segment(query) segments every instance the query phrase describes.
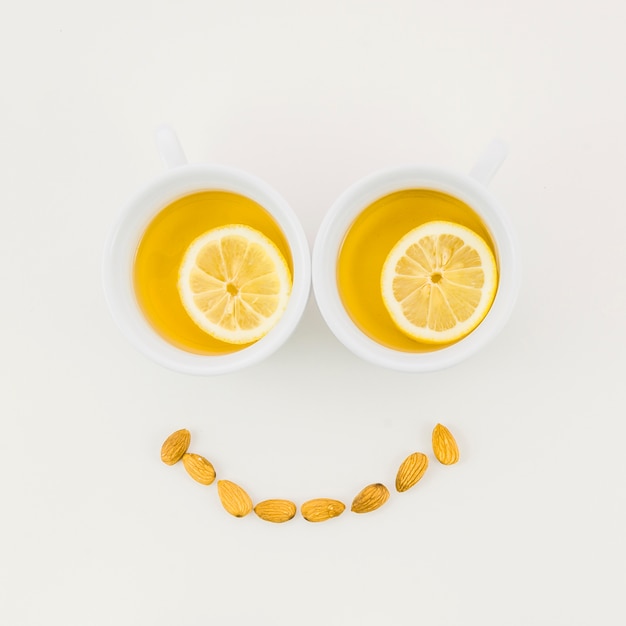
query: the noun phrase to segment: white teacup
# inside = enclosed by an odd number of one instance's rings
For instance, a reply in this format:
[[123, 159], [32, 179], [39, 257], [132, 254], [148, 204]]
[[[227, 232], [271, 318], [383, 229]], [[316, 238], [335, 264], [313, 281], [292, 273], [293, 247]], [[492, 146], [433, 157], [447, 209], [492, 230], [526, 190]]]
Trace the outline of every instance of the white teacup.
[[[188, 164], [174, 131], [166, 125], [157, 129], [157, 145], [168, 170], [141, 190], [126, 203], [106, 242], [103, 258], [103, 283], [105, 294], [112, 316], [122, 332], [133, 345], [153, 361], [178, 372], [200, 375], [211, 375], [232, 372], [259, 362], [271, 355], [285, 342], [295, 329], [303, 313], [310, 294], [310, 252], [306, 236], [296, 215], [284, 199], [265, 182], [245, 172], [218, 165]], [[284, 234], [291, 252], [293, 267], [293, 282], [289, 303], [281, 318], [269, 333], [255, 343], [236, 352], [217, 355], [199, 355], [174, 346], [155, 331], [142, 312], [137, 300], [133, 284], [133, 266], [138, 244], [147, 226], [160, 211], [177, 199], [196, 192], [210, 190], [233, 192], [253, 200], [269, 212]]]
[[[401, 371], [414, 372], [434, 371], [454, 365], [473, 355], [493, 338], [503, 328], [511, 313], [521, 284], [521, 265], [514, 233], [506, 213], [487, 189], [487, 185], [506, 157], [507, 149], [501, 140], [493, 140], [468, 175], [434, 167], [418, 166], [395, 167], [375, 173], [355, 183], [338, 198], [322, 222], [313, 247], [312, 270], [313, 289], [321, 313], [334, 335], [356, 355], [374, 364]], [[495, 299], [487, 315], [474, 331], [456, 343], [429, 352], [407, 352], [390, 348], [374, 340], [356, 325], [343, 304], [337, 281], [337, 262], [346, 233], [360, 213], [374, 202], [394, 192], [410, 189], [425, 189], [439, 191], [457, 198], [473, 209], [487, 228], [494, 242], [499, 274], [499, 281]]]

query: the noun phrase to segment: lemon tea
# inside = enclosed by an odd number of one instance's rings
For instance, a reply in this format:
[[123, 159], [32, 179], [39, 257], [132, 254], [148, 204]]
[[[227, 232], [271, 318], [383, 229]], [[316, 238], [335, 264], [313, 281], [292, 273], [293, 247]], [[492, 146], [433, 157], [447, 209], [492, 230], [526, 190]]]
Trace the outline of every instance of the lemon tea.
[[340, 297], [348, 314], [361, 331], [380, 344], [392, 349], [407, 352], [425, 352], [435, 350], [445, 346], [425, 343], [412, 339], [398, 329], [388, 312], [381, 293], [381, 272], [387, 256], [396, 243], [409, 231], [427, 222], [441, 220], [457, 223], [470, 229], [485, 241], [497, 259], [494, 242], [486, 226], [477, 213], [466, 203], [443, 192], [427, 189], [406, 189], [389, 194], [377, 200], [363, 210], [351, 225], [346, 233], [339, 252], [337, 263], [337, 284]]
[[262, 233], [275, 244], [287, 262], [289, 269], [293, 274], [293, 261], [288, 243], [282, 231], [272, 216], [259, 204], [243, 195], [224, 191], [201, 191], [179, 198], [161, 210], [147, 227], [137, 247], [134, 265], [134, 287], [137, 300], [144, 315], [156, 332], [171, 344], [188, 352], [204, 355], [217, 355], [235, 352], [247, 346], [222, 342], [206, 333], [196, 325], [183, 306], [177, 286], [180, 265], [184, 255], [192, 242], [208, 230], [232, 224], [246, 225]]

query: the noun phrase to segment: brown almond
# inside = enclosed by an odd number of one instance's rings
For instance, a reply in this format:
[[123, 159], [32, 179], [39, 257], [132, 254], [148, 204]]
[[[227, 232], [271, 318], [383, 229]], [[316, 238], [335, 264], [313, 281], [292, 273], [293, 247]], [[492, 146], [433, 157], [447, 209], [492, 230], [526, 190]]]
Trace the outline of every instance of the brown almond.
[[345, 505], [341, 502], [337, 500], [326, 498], [318, 498], [306, 502], [301, 505], [301, 514], [308, 522], [322, 522], [341, 515], [345, 509]]
[[459, 461], [459, 451], [458, 446], [453, 436], [447, 428], [441, 424], [437, 424], [433, 430], [432, 437], [432, 445], [435, 456], [439, 462], [445, 465], [452, 465]]
[[182, 429], [175, 432], [168, 437], [163, 444], [161, 450], [161, 460], [166, 464], [171, 466], [178, 462], [186, 452], [189, 446], [191, 438], [190, 432], [186, 429]]
[[258, 517], [266, 521], [277, 523], [282, 523], [290, 520], [295, 516], [297, 508], [295, 504], [289, 500], [273, 499], [269, 499], [258, 503], [254, 508], [254, 510]]
[[412, 487], [422, 478], [428, 467], [428, 458], [424, 453], [416, 452], [407, 457], [400, 466], [396, 478], [396, 490], [403, 493]]
[[365, 513], [373, 511], [381, 507], [389, 498], [390, 494], [388, 489], [383, 484], [378, 483], [369, 485], [362, 490], [353, 500], [351, 510], [356, 513]]
[[251, 512], [253, 507], [251, 498], [243, 489], [233, 482], [226, 480], [219, 480], [217, 484], [218, 492], [219, 497], [224, 508], [227, 512], [236, 517], [243, 517], [247, 515]]
[[209, 485], [214, 482], [216, 475], [213, 465], [205, 458], [197, 454], [189, 453], [185, 453], [182, 458], [183, 464], [188, 474], [195, 480], [201, 484], [205, 485]]

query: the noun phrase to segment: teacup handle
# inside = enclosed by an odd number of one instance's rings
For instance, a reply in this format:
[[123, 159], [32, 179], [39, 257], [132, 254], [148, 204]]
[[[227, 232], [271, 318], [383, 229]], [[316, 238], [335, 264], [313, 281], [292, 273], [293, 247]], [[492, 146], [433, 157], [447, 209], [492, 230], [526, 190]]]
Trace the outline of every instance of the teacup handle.
[[156, 128], [156, 137], [157, 149], [163, 161], [167, 168], [176, 168], [187, 164], [188, 162], [174, 129], [165, 123]]
[[494, 176], [504, 161], [508, 153], [508, 145], [502, 140], [497, 138], [491, 140], [477, 160], [470, 172], [470, 176], [485, 186], [487, 186]]

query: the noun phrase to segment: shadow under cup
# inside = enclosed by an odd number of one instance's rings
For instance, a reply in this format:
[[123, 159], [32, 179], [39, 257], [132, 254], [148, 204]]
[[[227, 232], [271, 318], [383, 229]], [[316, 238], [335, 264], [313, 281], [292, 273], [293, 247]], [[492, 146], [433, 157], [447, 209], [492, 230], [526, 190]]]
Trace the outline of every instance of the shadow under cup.
[[[220, 374], [238, 370], [263, 360], [280, 347], [296, 328], [308, 300], [310, 289], [310, 257], [308, 243], [300, 222], [284, 199], [262, 180], [241, 171], [220, 166], [184, 165], [169, 170], [130, 199], [122, 211], [106, 243], [103, 261], [103, 281], [106, 298], [115, 322], [129, 341], [145, 355], [162, 365], [178, 372], [202, 375]], [[241, 222], [265, 234], [282, 252], [292, 274], [292, 290], [286, 310], [268, 334], [252, 344], [238, 346], [214, 340], [194, 326], [182, 309], [176, 286], [181, 255], [195, 238], [210, 229]], [[182, 326], [173, 333], [167, 332], [180, 322]]]
[[[438, 168], [404, 167], [376, 173], [352, 186], [335, 203], [322, 223], [314, 245], [312, 273], [314, 292], [321, 312], [331, 330], [342, 343], [358, 356], [378, 365], [404, 371], [430, 371], [444, 368], [464, 360], [483, 346], [501, 329], [510, 315], [519, 286], [520, 272], [512, 230], [504, 213], [485, 187], [470, 177]], [[487, 243], [497, 262], [499, 279], [496, 296], [486, 317], [469, 335], [451, 344], [432, 345], [413, 340], [398, 329], [384, 305], [380, 285], [382, 268], [387, 255], [400, 238], [415, 227], [436, 219], [461, 224], [476, 233]]]

